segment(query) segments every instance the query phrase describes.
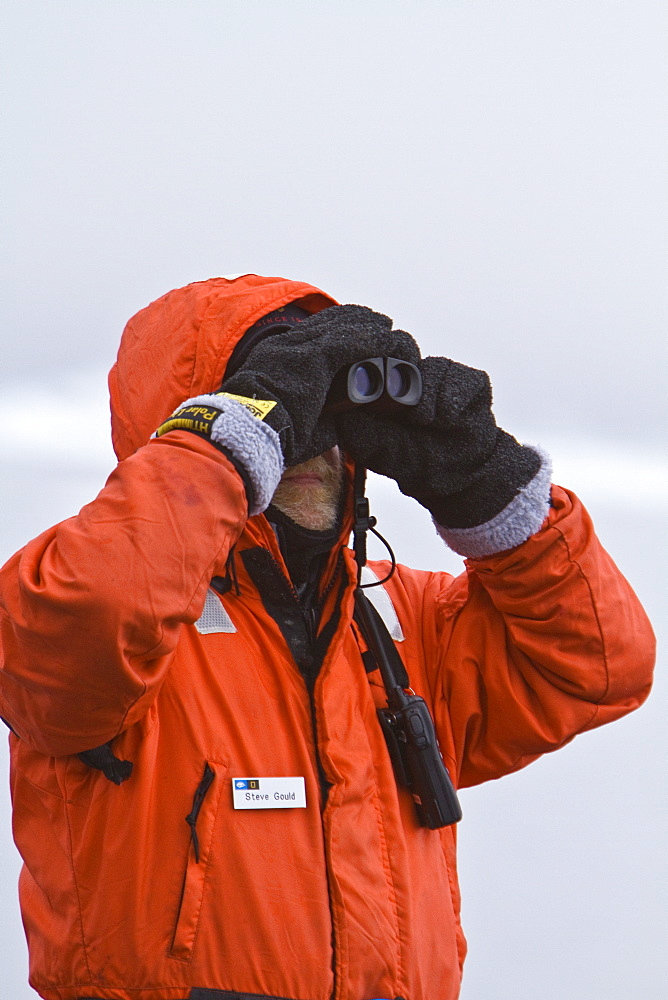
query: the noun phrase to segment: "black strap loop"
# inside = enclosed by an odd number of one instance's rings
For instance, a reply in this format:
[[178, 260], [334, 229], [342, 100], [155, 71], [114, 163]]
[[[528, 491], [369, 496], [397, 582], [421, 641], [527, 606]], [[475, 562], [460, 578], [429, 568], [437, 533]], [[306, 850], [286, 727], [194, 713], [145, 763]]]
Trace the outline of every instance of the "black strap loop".
[[79, 759], [88, 766], [101, 771], [109, 781], [119, 785], [130, 778], [133, 768], [132, 762], [120, 759], [113, 754], [111, 747], [111, 741], [98, 747], [78, 754]]

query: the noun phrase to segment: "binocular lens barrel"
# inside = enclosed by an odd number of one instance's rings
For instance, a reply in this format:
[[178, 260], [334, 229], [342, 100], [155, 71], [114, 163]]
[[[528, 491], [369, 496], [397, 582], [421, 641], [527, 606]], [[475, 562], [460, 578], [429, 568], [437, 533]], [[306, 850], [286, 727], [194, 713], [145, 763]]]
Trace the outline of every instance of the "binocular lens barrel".
[[372, 405], [376, 412], [387, 412], [398, 411], [404, 406], [415, 406], [422, 396], [422, 383], [420, 370], [414, 365], [400, 359], [385, 357], [365, 359], [342, 369], [333, 381], [326, 408], [331, 413], [353, 408], [358, 405]]
[[389, 369], [387, 373], [387, 381], [386, 388], [389, 395], [394, 399], [400, 401], [410, 392], [410, 376], [406, 369], [405, 365], [398, 365]]
[[361, 400], [371, 401], [376, 398], [382, 391], [383, 384], [382, 373], [374, 364], [362, 362], [350, 368], [349, 380], [352, 384], [355, 396]]

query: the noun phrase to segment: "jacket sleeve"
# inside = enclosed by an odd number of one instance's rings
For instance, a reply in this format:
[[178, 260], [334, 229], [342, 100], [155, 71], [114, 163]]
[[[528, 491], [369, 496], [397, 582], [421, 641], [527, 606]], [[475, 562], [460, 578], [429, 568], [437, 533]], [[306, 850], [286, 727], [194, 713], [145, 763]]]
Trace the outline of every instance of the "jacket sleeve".
[[597, 538], [588, 515], [576, 497], [559, 487], [553, 487], [551, 513], [542, 529], [517, 548], [495, 556], [469, 561], [466, 574], [456, 580], [435, 573], [423, 589], [423, 642], [438, 729], [457, 763], [459, 786], [473, 785], [520, 769], [540, 755], [568, 743], [576, 734], [614, 720], [639, 706], [649, 693], [655, 650], [653, 631], [638, 599]]
[[19, 736], [41, 753], [54, 756], [70, 754], [101, 745], [138, 720], [148, 709], [168, 671], [182, 623], [193, 623], [201, 613], [209, 581], [237, 539], [248, 516], [246, 494], [241, 476], [227, 457], [208, 442], [185, 431], [176, 431], [143, 447], [117, 467], [96, 499], [77, 515], [43, 533], [10, 559], [0, 572], [0, 714]]

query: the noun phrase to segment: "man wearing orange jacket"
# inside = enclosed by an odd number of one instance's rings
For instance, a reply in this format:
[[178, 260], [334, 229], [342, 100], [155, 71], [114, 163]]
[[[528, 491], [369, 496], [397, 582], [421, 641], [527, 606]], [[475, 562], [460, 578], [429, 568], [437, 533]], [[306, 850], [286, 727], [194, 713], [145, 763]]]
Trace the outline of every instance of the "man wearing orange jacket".
[[[466, 947], [459, 922], [454, 825], [426, 824], [408, 788], [397, 778], [378, 713], [389, 701], [373, 644], [354, 613], [359, 569], [347, 539], [365, 514], [354, 494], [364, 467], [390, 477], [428, 509], [443, 540], [469, 559], [462, 577], [373, 562], [361, 574], [391, 650], [429, 710], [451, 780], [460, 788], [511, 773], [574, 737], [636, 708], [648, 694], [653, 660], [653, 634], [635, 595], [602, 548], [577, 497], [551, 483], [547, 458], [495, 427], [487, 375], [442, 358], [421, 358], [415, 341], [385, 317], [361, 306], [341, 306], [309, 284], [248, 274], [197, 283], [169, 293], [129, 321], [110, 380], [113, 440], [119, 463], [99, 495], [77, 515], [45, 532], [10, 559], [0, 573], [0, 713], [10, 727], [15, 840], [24, 860], [19, 892], [30, 953], [30, 982], [44, 1000], [339, 1000], [455, 1000]], [[366, 358], [395, 358], [415, 366], [423, 382], [419, 401], [396, 412], [365, 406], [337, 411], [330, 407], [335, 376]]]

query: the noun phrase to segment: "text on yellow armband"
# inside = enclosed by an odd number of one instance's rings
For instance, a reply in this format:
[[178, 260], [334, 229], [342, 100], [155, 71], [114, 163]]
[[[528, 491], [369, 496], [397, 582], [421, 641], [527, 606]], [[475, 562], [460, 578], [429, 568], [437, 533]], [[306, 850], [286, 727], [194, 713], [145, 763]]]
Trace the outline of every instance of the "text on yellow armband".
[[263, 420], [276, 405], [276, 400], [261, 400], [238, 395], [222, 391], [216, 394], [233, 400], [243, 405], [258, 419]]

